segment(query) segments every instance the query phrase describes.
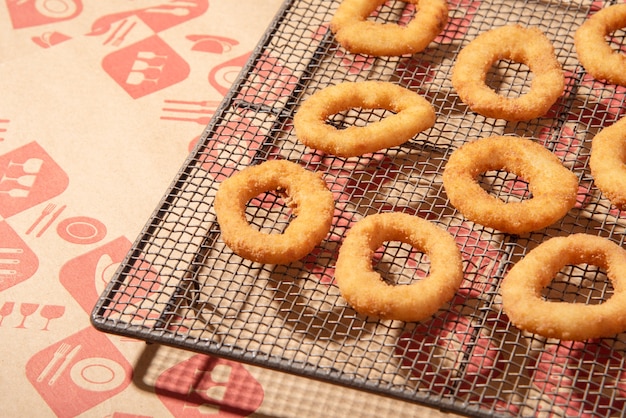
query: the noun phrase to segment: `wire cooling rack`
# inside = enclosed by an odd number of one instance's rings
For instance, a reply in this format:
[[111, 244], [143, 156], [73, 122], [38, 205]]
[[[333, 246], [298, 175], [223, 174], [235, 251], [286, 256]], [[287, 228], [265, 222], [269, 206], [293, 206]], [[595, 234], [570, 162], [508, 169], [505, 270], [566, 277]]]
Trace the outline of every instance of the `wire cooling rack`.
[[[588, 15], [610, 3], [571, 0], [499, 1], [450, 0], [450, 22], [427, 50], [412, 56], [376, 58], [350, 54], [337, 44], [327, 26], [340, 1], [334, 0], [287, 0], [196, 147], [96, 305], [91, 320], [100, 330], [246, 362], [392, 396], [474, 416], [618, 416], [626, 408], [626, 374], [624, 364], [626, 333], [605, 339], [580, 342], [557, 341], [522, 332], [511, 325], [501, 310], [498, 287], [502, 277], [517, 260], [549, 237], [581, 232], [604, 236], [623, 246], [626, 219], [594, 187], [588, 168], [591, 138], [601, 129], [622, 117], [625, 89], [591, 79], [579, 64], [573, 45], [573, 33]], [[452, 233], [463, 253], [465, 279], [455, 299], [431, 318], [418, 323], [378, 320], [357, 314], [345, 303], [333, 281], [333, 267], [346, 229], [366, 215], [389, 211], [407, 212], [427, 219]], [[506, 235], [468, 221], [448, 203], [440, 176], [450, 154], [462, 144], [489, 135], [527, 136], [551, 149], [581, 180], [576, 206], [558, 223], [539, 231], [519, 236]], [[256, 264], [234, 255], [222, 242], [211, 203], [220, 182], [239, 169], [278, 157], [323, 174], [337, 201], [331, 233], [308, 257], [285, 266]], [[452, 66], [460, 49], [483, 31], [513, 23], [539, 27], [552, 42], [566, 75], [565, 93], [545, 117], [517, 123], [485, 118], [470, 111], [459, 99], [450, 82]], [[320, 89], [343, 81], [384, 80], [409, 88], [428, 98], [437, 111], [437, 124], [404, 145], [358, 158], [338, 158], [303, 147], [295, 138], [291, 121], [301, 101]], [[587, 264], [566, 267], [544, 292], [547, 299], [600, 304], [613, 291], [605, 273]], [[395, 283], [408, 283], [428, 271], [428, 260], [404, 244], [389, 242], [377, 252], [375, 268]], [[289, 213], [280, 195], [268, 191], [248, 204], [250, 223], [265, 231], [280, 233], [289, 222]], [[527, 90], [532, 75], [524, 65], [501, 60], [489, 73], [488, 83], [502, 94], [520, 94]], [[529, 198], [527, 184], [510, 174], [494, 171], [483, 174], [481, 182], [489, 192], [507, 201]], [[389, 0], [371, 18], [383, 22], [407, 22], [415, 12], [413, 4]], [[385, 116], [385, 112], [355, 109], [332, 116], [329, 122], [339, 127], [372, 123]], [[619, 49], [624, 33], [617, 31], [611, 41]]]

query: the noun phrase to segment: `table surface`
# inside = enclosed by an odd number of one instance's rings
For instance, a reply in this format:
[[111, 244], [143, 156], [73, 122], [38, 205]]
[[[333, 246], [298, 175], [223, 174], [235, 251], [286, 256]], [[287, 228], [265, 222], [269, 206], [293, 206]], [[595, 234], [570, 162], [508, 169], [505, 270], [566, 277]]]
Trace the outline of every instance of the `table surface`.
[[0, 238], [0, 312], [2, 387], [0, 398], [4, 416], [92, 416], [97, 417], [236, 416], [351, 416], [355, 417], [402, 416], [440, 417], [449, 415], [433, 409], [265, 369], [97, 332], [90, 324], [89, 313], [103, 287], [146, 222], [279, 7], [283, 0], [141, 0], [82, 1], [78, 0], [8, 0], [0, 4]]

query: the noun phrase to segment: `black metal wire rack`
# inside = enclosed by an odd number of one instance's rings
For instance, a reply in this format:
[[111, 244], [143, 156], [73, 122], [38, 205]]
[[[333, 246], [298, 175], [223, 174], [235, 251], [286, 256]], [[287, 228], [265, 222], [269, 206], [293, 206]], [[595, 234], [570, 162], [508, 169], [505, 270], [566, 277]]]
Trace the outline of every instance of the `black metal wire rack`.
[[[426, 51], [410, 56], [377, 58], [349, 53], [336, 43], [328, 26], [339, 0], [288, 0], [284, 4], [219, 110], [95, 307], [91, 322], [100, 330], [250, 363], [426, 404], [474, 416], [619, 416], [626, 407], [625, 333], [603, 340], [571, 342], [548, 339], [516, 330], [501, 311], [498, 288], [501, 278], [516, 261], [549, 237], [581, 232], [604, 236], [623, 246], [626, 217], [611, 206], [594, 185], [587, 166], [591, 140], [598, 131], [622, 117], [626, 89], [597, 81], [586, 74], [577, 59], [573, 44], [573, 32], [591, 14], [610, 2], [573, 0], [482, 1], [451, 0], [448, 25]], [[416, 323], [380, 320], [359, 315], [346, 304], [333, 282], [333, 269], [344, 234], [352, 223], [369, 214], [395, 210], [421, 216], [450, 231], [463, 253], [465, 279], [456, 297], [429, 320]], [[551, 149], [580, 180], [577, 204], [560, 222], [537, 232], [513, 237], [468, 221], [448, 203], [440, 176], [449, 155], [463, 143], [492, 135], [527, 136]], [[275, 158], [286, 159], [323, 174], [336, 199], [335, 217], [329, 237], [304, 259], [284, 266], [257, 264], [236, 256], [223, 244], [212, 207], [213, 196], [222, 180], [241, 168]], [[459, 99], [449, 80], [457, 53], [477, 35], [492, 28], [515, 23], [540, 28], [552, 42], [567, 77], [565, 92], [546, 117], [515, 123], [485, 118], [470, 111]], [[338, 158], [303, 147], [296, 139], [291, 121], [301, 102], [320, 89], [343, 81], [384, 80], [415, 90], [430, 101], [437, 111], [436, 125], [403, 145], [358, 158]], [[586, 264], [565, 268], [544, 292], [547, 299], [600, 304], [613, 290], [604, 272]], [[378, 271], [400, 284], [414, 281], [420, 268], [427, 273], [428, 260], [404, 244], [390, 242], [380, 249], [374, 261]], [[290, 221], [282, 196], [267, 192], [249, 202], [247, 211], [252, 224], [265, 231], [280, 233]], [[519, 94], [527, 89], [532, 75], [525, 65], [501, 60], [489, 73], [488, 83], [502, 94]], [[529, 197], [526, 183], [506, 172], [487, 172], [481, 180], [485, 189], [505, 200]], [[415, 14], [415, 5], [401, 1], [388, 1], [371, 18], [383, 22], [405, 22]], [[333, 115], [329, 122], [338, 126], [369, 124], [385, 116], [385, 112], [355, 109]], [[619, 49], [624, 33], [617, 31], [611, 41]]]

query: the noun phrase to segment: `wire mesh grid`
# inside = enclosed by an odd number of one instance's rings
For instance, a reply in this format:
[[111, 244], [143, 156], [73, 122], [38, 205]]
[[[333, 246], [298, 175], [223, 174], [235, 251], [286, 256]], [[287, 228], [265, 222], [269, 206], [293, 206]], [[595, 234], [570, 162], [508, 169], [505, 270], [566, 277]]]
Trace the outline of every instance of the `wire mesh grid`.
[[[571, 0], [503, 1], [451, 0], [448, 25], [426, 51], [410, 56], [377, 58], [349, 53], [336, 43], [327, 26], [340, 1], [294, 0], [285, 2], [243, 72], [94, 309], [91, 321], [101, 330], [251, 363], [427, 404], [475, 416], [618, 416], [626, 408], [625, 333], [608, 339], [573, 342], [548, 339], [516, 330], [501, 311], [498, 288], [501, 278], [516, 261], [549, 237], [581, 232], [604, 236], [622, 245], [626, 220], [595, 188], [587, 166], [592, 136], [622, 116], [625, 89], [592, 80], [579, 65], [573, 46], [573, 33], [588, 15], [610, 3]], [[430, 319], [417, 323], [381, 320], [359, 315], [346, 304], [333, 282], [333, 269], [343, 237], [352, 224], [368, 214], [397, 211], [424, 217], [452, 233], [462, 252], [465, 278], [455, 298]], [[448, 203], [440, 176], [450, 154], [462, 144], [489, 135], [515, 135], [528, 137], [548, 147], [581, 181], [576, 206], [559, 222], [540, 231], [518, 236], [506, 235], [466, 220]], [[223, 244], [211, 203], [220, 182], [241, 168], [276, 158], [297, 162], [307, 169], [322, 173], [337, 202], [331, 233], [309, 256], [288, 265], [255, 264], [234, 254]], [[456, 54], [477, 35], [492, 28], [515, 23], [539, 27], [553, 44], [566, 75], [566, 91], [545, 117], [514, 123], [486, 118], [469, 111], [451, 87], [450, 78]], [[434, 126], [403, 145], [357, 158], [339, 158], [306, 148], [297, 141], [291, 121], [301, 102], [318, 90], [341, 81], [386, 80], [418, 92], [432, 103], [438, 115]], [[588, 264], [565, 267], [543, 293], [546, 299], [600, 304], [614, 291], [604, 272]], [[428, 274], [429, 259], [405, 244], [389, 241], [374, 256], [375, 269], [394, 284], [408, 284]], [[291, 218], [281, 193], [267, 192], [253, 199], [246, 208], [252, 225], [268, 233], [281, 233]], [[500, 60], [489, 73], [488, 84], [503, 94], [522, 94], [533, 76], [524, 64]], [[485, 172], [480, 181], [489, 192], [508, 202], [529, 197], [527, 183], [507, 172]], [[378, 8], [372, 20], [405, 24], [416, 12], [413, 3], [391, 0]], [[386, 111], [354, 109], [333, 115], [328, 122], [338, 127], [371, 124], [387, 115]], [[618, 30], [610, 41], [619, 49], [624, 34]]]

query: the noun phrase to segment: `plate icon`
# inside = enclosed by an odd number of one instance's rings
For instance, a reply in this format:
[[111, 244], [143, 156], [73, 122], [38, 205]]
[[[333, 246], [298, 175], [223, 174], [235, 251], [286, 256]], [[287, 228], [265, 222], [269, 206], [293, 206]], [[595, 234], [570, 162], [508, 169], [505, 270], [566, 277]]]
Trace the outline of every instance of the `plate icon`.
[[112, 390], [118, 388], [125, 380], [126, 374], [122, 366], [114, 360], [100, 357], [90, 357], [77, 362], [73, 366], [70, 372], [70, 376], [73, 382], [78, 386], [87, 390], [100, 392]]
[[103, 223], [93, 218], [81, 216], [79, 217], [71, 217], [64, 220], [57, 225], [57, 231], [60, 237], [71, 243], [80, 244], [90, 244], [95, 243], [103, 239], [106, 234], [106, 228]]

